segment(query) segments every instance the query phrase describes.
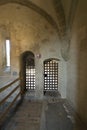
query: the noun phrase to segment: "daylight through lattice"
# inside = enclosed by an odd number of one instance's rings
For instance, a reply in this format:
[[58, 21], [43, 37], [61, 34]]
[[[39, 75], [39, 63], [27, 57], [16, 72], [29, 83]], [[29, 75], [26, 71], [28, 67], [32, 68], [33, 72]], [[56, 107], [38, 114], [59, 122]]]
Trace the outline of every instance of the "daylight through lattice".
[[58, 62], [57, 61], [52, 59], [51, 61], [51, 59], [49, 60], [47, 62], [47, 59], [44, 63], [44, 88], [45, 92], [47, 90], [58, 90]]

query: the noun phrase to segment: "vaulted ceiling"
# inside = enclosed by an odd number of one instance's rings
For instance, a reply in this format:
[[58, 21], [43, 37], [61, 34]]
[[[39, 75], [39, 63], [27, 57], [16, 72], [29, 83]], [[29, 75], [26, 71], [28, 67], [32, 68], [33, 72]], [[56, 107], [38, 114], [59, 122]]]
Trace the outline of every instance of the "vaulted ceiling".
[[66, 24], [65, 21], [65, 17], [63, 8], [61, 3], [60, 0], [58, 2], [55, 0], [52, 1], [57, 14], [58, 20], [59, 21], [55, 21], [51, 15], [43, 9], [37, 5], [35, 4], [33, 4], [35, 3], [28, 0], [0, 0], [0, 5], [4, 5], [10, 3], [16, 3], [27, 7], [30, 8], [35, 11], [42, 16], [55, 28], [59, 35], [60, 35], [60, 32], [64, 33]]
[[[78, 3], [79, 0], [35, 0], [37, 1], [31, 0], [33, 1], [29, 0], [0, 0], [0, 6], [11, 3], [19, 4], [23, 6], [25, 6], [31, 9], [40, 15], [51, 24], [51, 25], [57, 32], [60, 39], [64, 39], [65, 40], [70, 37], [66, 35], [68, 34], [67, 32], [69, 32], [69, 35], [70, 35], [75, 14]], [[64, 53], [68, 52], [69, 47], [69, 43], [70, 39], [69, 39], [64, 43], [68, 44], [64, 46], [66, 46], [66, 50], [64, 51], [63, 49], [63, 55], [64, 58], [67, 59], [67, 58], [64, 57], [65, 55]], [[50, 4], [52, 8], [51, 7], [48, 11], [47, 9]], [[55, 13], [51, 13], [51, 8], [54, 12]], [[55, 18], [54, 16], [55, 14]]]

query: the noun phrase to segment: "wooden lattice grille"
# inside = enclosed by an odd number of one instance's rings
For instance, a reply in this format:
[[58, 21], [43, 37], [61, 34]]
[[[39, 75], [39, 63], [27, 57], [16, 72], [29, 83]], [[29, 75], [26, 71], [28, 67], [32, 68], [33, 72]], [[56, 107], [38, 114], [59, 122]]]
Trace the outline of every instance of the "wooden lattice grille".
[[26, 66], [26, 89], [33, 90], [35, 90], [35, 66]]
[[54, 60], [48, 60], [50, 61], [45, 61], [44, 64], [44, 91], [49, 90], [58, 90], [58, 61]]

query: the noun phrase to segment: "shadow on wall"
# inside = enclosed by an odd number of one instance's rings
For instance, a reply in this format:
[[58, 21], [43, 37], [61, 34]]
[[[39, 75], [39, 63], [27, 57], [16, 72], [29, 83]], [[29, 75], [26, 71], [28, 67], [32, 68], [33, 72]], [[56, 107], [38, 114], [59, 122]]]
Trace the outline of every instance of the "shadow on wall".
[[87, 59], [86, 61], [87, 57], [87, 38], [84, 38], [84, 39], [80, 41], [79, 54], [79, 60], [78, 63], [79, 67], [78, 71], [79, 69], [78, 74], [78, 85], [77, 88], [78, 86], [77, 91], [78, 89], [77, 94], [77, 110], [83, 122], [87, 125]]

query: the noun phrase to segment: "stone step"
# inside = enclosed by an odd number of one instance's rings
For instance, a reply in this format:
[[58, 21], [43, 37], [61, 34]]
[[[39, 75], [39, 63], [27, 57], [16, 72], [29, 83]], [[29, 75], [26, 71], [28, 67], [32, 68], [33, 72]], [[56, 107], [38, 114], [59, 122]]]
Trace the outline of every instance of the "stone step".
[[[36, 126], [34, 125], [30, 126], [32, 125], [27, 126], [23, 125], [25, 126], [16, 126], [18, 127], [13, 130], [39, 130], [39, 126], [38, 125]], [[10, 130], [11, 130], [11, 129], [10, 128]]]
[[[39, 123], [40, 122], [40, 118], [38, 117], [32, 117], [28, 118], [19, 118], [15, 118], [15, 121], [19, 123], [20, 122], [27, 124], [26, 123], [27, 122], [28, 123]], [[26, 119], [26, 122], [25, 121], [25, 119]]]
[[21, 112], [23, 113], [16, 113], [14, 117], [16, 118], [17, 117], [40, 117], [41, 113], [37, 112], [39, 113], [34, 112], [32, 113], [27, 112], [29, 113]]
[[41, 129], [38, 127], [40, 127], [41, 117], [42, 108], [42, 104], [38, 102], [28, 102], [26, 99], [25, 102], [24, 102], [21, 104], [21, 108], [20, 106], [18, 110], [15, 114], [14, 117], [13, 116], [10, 124], [9, 122], [7, 129], [5, 130], [37, 130]]

